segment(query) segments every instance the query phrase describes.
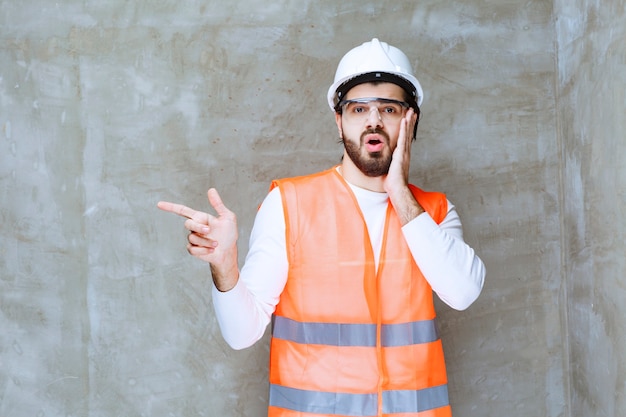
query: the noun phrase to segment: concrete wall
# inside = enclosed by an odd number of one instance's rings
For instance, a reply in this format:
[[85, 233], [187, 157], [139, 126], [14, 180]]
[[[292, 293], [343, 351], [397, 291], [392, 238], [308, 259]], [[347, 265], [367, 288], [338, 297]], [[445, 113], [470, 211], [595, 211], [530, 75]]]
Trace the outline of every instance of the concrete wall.
[[466, 1], [188, 1], [27, 1], [0, 1], [0, 416], [264, 416], [267, 392], [267, 337], [250, 349], [234, 352], [224, 344], [213, 318], [208, 267], [187, 256], [182, 221], [155, 209], [156, 200], [167, 199], [207, 208], [205, 189], [214, 185], [239, 217], [242, 261], [255, 210], [273, 178], [311, 172], [337, 163], [342, 152], [324, 96], [339, 57], [352, 46], [376, 36], [406, 50], [427, 93], [419, 135], [413, 151], [412, 182], [447, 193], [462, 215], [466, 237], [487, 262], [488, 278], [482, 297], [466, 312], [454, 312], [438, 303], [449, 371], [451, 400], [457, 416], [607, 416], [624, 409], [624, 360], [618, 357], [624, 337], [624, 310], [619, 305], [623, 267], [624, 168], [619, 164], [623, 149], [624, 79], [623, 4], [609, 8], [578, 3], [567, 5], [540, 0], [526, 2]]
[[573, 416], [621, 416], [626, 414], [626, 308], [624, 304], [626, 297], [626, 262], [625, 255], [626, 229], [624, 221], [626, 217], [626, 139], [626, 1], [602, 2], [581, 0], [577, 1], [558, 0], [555, 7], [558, 47], [558, 88], [560, 93], [558, 110], [559, 138], [562, 148], [563, 198], [564, 272], [567, 284], [567, 299], [570, 385]]

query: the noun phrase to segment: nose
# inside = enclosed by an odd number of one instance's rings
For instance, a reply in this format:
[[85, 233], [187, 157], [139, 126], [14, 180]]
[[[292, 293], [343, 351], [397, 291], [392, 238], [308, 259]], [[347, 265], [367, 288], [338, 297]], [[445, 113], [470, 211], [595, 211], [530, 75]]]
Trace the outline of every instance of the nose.
[[381, 127], [383, 126], [383, 122], [377, 106], [371, 106], [367, 119], [367, 126], [368, 128], [377, 127]]

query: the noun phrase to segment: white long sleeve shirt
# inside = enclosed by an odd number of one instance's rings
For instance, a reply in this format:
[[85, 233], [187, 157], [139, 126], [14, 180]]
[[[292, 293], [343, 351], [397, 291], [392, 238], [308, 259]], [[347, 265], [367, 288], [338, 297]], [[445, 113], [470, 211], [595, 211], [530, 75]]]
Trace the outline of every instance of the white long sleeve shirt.
[[[235, 287], [227, 292], [220, 292], [213, 286], [213, 299], [216, 316], [224, 338], [231, 347], [238, 349], [249, 347], [262, 337], [274, 311], [286, 283], [289, 268], [286, 248], [285, 225], [280, 189], [275, 188], [266, 197], [257, 214], [251, 234], [248, 254]], [[402, 231], [416, 263], [438, 297], [455, 310], [463, 310], [473, 303], [482, 290], [485, 274], [484, 264], [471, 248], [464, 242], [460, 219], [453, 205], [448, 200], [448, 212], [442, 223], [438, 225], [427, 213], [423, 213], [402, 227]], [[386, 193], [373, 192], [350, 185], [366, 221], [377, 264], [381, 248], [388, 198]]]

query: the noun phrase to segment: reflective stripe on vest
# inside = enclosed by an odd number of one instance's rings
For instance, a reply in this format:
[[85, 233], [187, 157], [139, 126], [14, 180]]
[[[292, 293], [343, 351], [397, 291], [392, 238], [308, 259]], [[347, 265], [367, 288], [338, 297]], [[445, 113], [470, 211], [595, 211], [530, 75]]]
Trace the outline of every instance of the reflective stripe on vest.
[[[308, 391], [280, 386], [275, 384], [270, 385], [269, 405], [305, 413], [348, 416], [376, 416], [378, 411], [377, 394], [359, 394], [337, 393]], [[418, 413], [442, 407], [449, 405], [447, 384], [420, 390], [383, 391], [383, 413]]]
[[[335, 346], [376, 347], [376, 324], [302, 323], [281, 316], [274, 316], [272, 336], [281, 339], [303, 344], [317, 344]], [[434, 319], [408, 323], [394, 324], [382, 324], [381, 329], [381, 343], [383, 347], [394, 347], [433, 342], [439, 339]]]

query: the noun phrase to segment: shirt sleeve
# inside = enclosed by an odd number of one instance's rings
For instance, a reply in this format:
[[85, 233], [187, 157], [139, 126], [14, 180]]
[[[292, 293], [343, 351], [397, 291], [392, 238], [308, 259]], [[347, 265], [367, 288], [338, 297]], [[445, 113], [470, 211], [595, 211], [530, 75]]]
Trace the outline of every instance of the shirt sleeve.
[[240, 272], [239, 280], [234, 288], [226, 292], [221, 292], [213, 285], [213, 302], [217, 320], [225, 340], [233, 349], [241, 349], [251, 346], [262, 337], [274, 311], [286, 283], [288, 271], [288, 262], [286, 250], [285, 225], [280, 189], [275, 188], [268, 194], [257, 213], [251, 233], [249, 248], [245, 263]]
[[446, 216], [439, 226], [427, 213], [421, 214], [402, 228], [406, 241], [416, 262], [424, 276], [440, 299], [454, 309], [463, 310], [469, 307], [478, 297], [482, 289], [486, 272], [484, 264], [471, 247], [464, 241], [461, 222], [454, 206], [448, 200], [448, 211]]

